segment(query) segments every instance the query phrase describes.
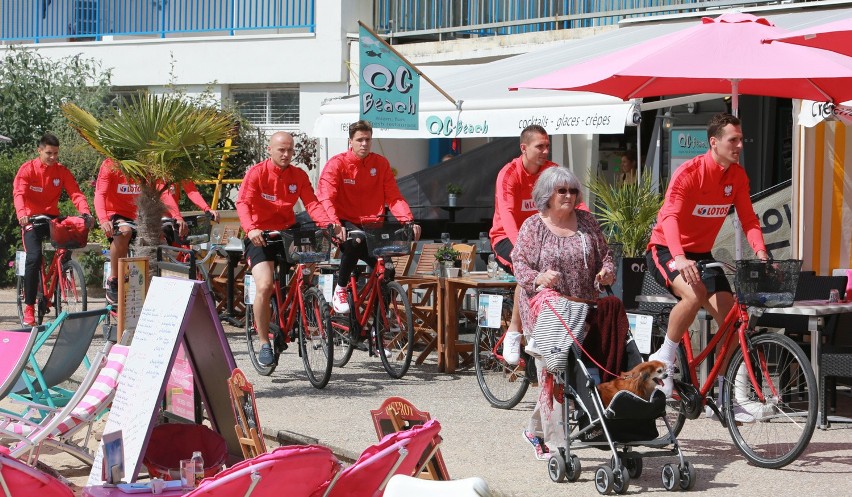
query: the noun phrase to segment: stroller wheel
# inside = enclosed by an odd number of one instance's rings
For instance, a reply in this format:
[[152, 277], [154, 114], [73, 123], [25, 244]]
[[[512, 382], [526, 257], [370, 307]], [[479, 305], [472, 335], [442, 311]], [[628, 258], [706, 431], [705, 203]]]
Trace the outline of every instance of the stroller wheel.
[[577, 456], [572, 454], [567, 462], [567, 480], [570, 482], [574, 482], [578, 480], [582, 469], [580, 460]]
[[566, 463], [560, 451], [552, 453], [548, 461], [547, 468], [550, 479], [554, 482], [559, 483], [563, 482], [566, 477]]
[[603, 495], [607, 495], [611, 493], [614, 487], [614, 477], [613, 470], [607, 465], [597, 467], [595, 474], [595, 487], [599, 494]]
[[697, 478], [697, 473], [695, 468], [692, 464], [687, 461], [684, 461], [683, 465], [680, 469], [680, 477], [679, 484], [681, 490], [691, 490], [694, 486], [696, 482]]
[[[643, 470], [643, 462], [641, 457], [628, 457], [626, 454], [622, 456], [621, 460], [631, 479], [640, 478]], [[612, 466], [612, 460], [611, 463]]]
[[661, 478], [664, 488], [669, 491], [673, 491], [677, 487], [680, 480], [679, 471], [674, 465], [669, 463], [664, 465], [661, 472]]
[[624, 466], [621, 465], [613, 470], [613, 490], [618, 494], [626, 494], [628, 489], [631, 477], [628, 470], [626, 470]]

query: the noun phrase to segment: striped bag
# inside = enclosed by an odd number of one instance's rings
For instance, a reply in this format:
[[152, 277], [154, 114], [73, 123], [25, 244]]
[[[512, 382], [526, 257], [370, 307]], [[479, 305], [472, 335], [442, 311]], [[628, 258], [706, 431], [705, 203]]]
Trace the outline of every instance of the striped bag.
[[549, 371], [556, 372], [565, 370], [569, 351], [574, 341], [572, 335], [582, 344], [586, 334], [585, 323], [589, 308], [587, 304], [570, 300], [561, 296], [555, 295], [544, 299], [540, 306], [533, 333], [536, 345], [540, 351]]

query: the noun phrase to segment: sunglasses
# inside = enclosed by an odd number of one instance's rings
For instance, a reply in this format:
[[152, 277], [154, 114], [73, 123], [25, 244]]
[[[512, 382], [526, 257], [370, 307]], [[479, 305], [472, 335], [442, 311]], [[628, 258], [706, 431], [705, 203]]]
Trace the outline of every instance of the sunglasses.
[[575, 196], [579, 194], [580, 190], [576, 188], [571, 188], [561, 187], [557, 189], [556, 190], [556, 194], [557, 193], [564, 196], [570, 193], [570, 194]]

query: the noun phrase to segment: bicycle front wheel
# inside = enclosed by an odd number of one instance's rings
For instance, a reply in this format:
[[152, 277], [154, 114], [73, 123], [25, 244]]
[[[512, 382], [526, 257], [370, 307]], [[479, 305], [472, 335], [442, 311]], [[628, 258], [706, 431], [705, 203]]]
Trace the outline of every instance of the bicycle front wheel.
[[331, 325], [329, 308], [322, 294], [315, 288], [310, 288], [305, 292], [303, 297], [305, 313], [298, 318], [299, 330], [300, 350], [305, 370], [311, 385], [318, 389], [324, 388], [330, 379], [333, 363], [333, 348], [331, 342]]
[[788, 337], [773, 332], [751, 338], [748, 352], [758, 387], [765, 398], [765, 402], [760, 402], [755, 387], [750, 380], [742, 349], [736, 351], [728, 367], [723, 393], [723, 413], [728, 421], [728, 429], [736, 446], [751, 463], [764, 468], [780, 468], [794, 461], [804, 450], [812, 437], [817, 419], [818, 387], [810, 362], [800, 347]]
[[270, 300], [271, 311], [269, 339], [273, 349], [274, 356], [274, 360], [272, 364], [268, 366], [262, 365], [259, 361], [259, 356], [261, 347], [261, 343], [257, 333], [253, 311], [253, 305], [247, 303], [245, 314], [245, 330], [248, 354], [253, 367], [260, 375], [267, 376], [271, 374], [275, 369], [277, 365], [279, 353], [274, 345], [275, 336], [280, 333], [278, 325], [278, 307], [274, 296]]
[[[527, 374], [528, 369], [535, 372], [535, 368], [527, 368], [525, 362], [533, 361], [532, 357], [522, 351], [522, 360], [516, 365], [508, 365], [502, 357], [502, 343], [497, 344], [504, 332], [500, 329], [478, 326], [475, 333], [474, 350], [474, 362], [476, 375], [479, 386], [485, 397], [492, 406], [502, 409], [510, 409], [516, 406], [526, 394], [531, 380]], [[511, 303], [508, 313], [511, 318]]]
[[376, 335], [376, 350], [386, 371], [392, 378], [399, 379], [405, 375], [410, 366], [412, 358], [414, 341], [414, 333], [410, 303], [405, 292], [399, 283], [393, 281], [386, 284], [382, 291], [382, 301], [377, 305], [374, 323]]
[[63, 310], [70, 313], [79, 312], [87, 310], [87, 291], [83, 269], [79, 263], [73, 260], [69, 260], [62, 265], [62, 273], [59, 275], [58, 288], [54, 293], [56, 314], [60, 314]]

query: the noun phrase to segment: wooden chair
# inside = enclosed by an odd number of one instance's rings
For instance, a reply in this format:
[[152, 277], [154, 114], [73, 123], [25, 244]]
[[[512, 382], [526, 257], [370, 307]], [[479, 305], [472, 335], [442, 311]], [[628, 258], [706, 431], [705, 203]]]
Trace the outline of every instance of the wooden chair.
[[[216, 308], [218, 313], [225, 313], [227, 305], [228, 258], [221, 256], [212, 257], [212, 261], [209, 273], [211, 276], [210, 283], [216, 298]], [[245, 311], [243, 278], [246, 270], [245, 264], [242, 261], [234, 267], [234, 278], [233, 287], [234, 291], [233, 304], [233, 313], [238, 316], [243, 315]], [[220, 238], [212, 243], [223, 244], [227, 244], [231, 237], [239, 238], [241, 228], [237, 225], [223, 227]]]
[[264, 441], [252, 384], [246, 378], [244, 374], [240, 369], [236, 367], [228, 381], [229, 390], [236, 421], [235, 430], [244, 458], [248, 459], [256, 457], [267, 452], [267, 448]]
[[435, 254], [442, 245], [441, 243], [426, 243], [420, 245], [420, 254], [413, 271], [408, 276], [396, 278], [407, 288], [407, 293], [412, 309], [412, 318], [414, 325], [414, 347], [422, 346], [415, 361], [416, 364], [422, 364], [431, 351], [436, 348], [437, 342], [438, 319], [437, 282], [433, 279], [426, 279], [421, 276], [432, 274]]

